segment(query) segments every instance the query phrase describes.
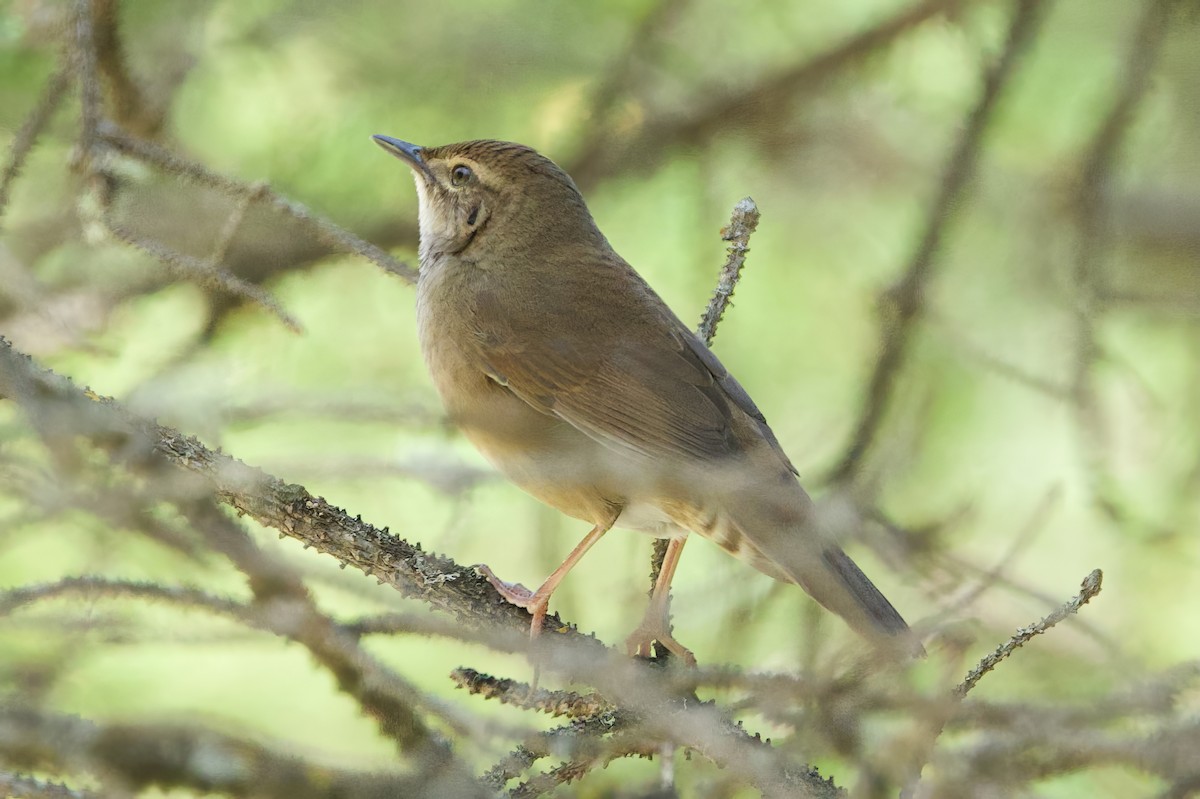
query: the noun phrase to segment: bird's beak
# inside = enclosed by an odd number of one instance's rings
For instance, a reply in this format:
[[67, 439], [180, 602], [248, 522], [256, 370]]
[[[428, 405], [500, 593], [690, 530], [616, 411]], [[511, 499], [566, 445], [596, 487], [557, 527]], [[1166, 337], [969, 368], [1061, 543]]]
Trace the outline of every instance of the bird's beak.
[[416, 172], [420, 173], [431, 183], [436, 182], [434, 175], [422, 157], [423, 149], [419, 146], [384, 135], [372, 135], [373, 140], [385, 150], [404, 161]]

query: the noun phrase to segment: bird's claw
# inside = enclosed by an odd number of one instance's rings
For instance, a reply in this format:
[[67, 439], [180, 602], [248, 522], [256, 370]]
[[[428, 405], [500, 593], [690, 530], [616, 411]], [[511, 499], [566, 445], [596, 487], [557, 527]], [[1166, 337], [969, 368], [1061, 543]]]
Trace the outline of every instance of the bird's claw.
[[511, 583], [503, 580], [494, 574], [491, 568], [485, 564], [475, 564], [473, 568], [477, 569], [500, 595], [509, 603], [519, 607], [528, 609], [537, 603], [536, 593], [520, 583]]
[[643, 623], [626, 640], [627, 655], [648, 658], [653, 656], [653, 645], [656, 641], [674, 655], [678, 656], [687, 667], [695, 667], [697, 663], [694, 654], [687, 648], [674, 639], [671, 634], [660, 629], [655, 629]]

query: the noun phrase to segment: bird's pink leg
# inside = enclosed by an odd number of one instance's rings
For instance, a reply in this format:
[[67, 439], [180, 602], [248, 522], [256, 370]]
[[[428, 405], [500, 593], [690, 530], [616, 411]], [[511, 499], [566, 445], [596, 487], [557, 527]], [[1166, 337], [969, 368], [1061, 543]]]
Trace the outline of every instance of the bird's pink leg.
[[678, 537], [669, 541], [660, 572], [654, 586], [649, 606], [640, 625], [626, 640], [627, 654], [645, 657], [651, 656], [653, 642], [657, 641], [692, 667], [696, 662], [693, 653], [674, 639], [670, 632], [669, 608], [671, 583], [687, 537]]
[[530, 632], [530, 639], [536, 639], [541, 633], [550, 598], [562, 580], [595, 543], [611, 528], [611, 523], [595, 526], [551, 574], [535, 592], [518, 583], [508, 583], [498, 578], [488, 566], [480, 564], [476, 566], [489, 582], [505, 600], [516, 606], [526, 608], [532, 616]]

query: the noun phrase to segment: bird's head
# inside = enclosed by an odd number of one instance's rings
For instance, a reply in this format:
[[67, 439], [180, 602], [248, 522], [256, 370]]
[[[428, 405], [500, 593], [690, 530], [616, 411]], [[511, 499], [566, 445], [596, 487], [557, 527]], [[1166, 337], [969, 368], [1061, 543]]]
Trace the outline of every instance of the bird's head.
[[470, 259], [482, 250], [500, 254], [524, 248], [538, 248], [544, 252], [559, 245], [604, 242], [572, 178], [550, 160], [525, 145], [491, 140], [478, 140], [427, 148], [378, 134], [372, 138], [386, 150], [405, 162], [412, 169], [419, 197], [420, 254], [424, 265], [449, 255]]

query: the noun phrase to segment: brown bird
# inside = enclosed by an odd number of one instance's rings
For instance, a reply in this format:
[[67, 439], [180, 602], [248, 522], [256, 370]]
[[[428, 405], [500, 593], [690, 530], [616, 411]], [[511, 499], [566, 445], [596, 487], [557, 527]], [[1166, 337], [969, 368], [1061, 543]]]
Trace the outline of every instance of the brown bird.
[[425, 149], [384, 135], [374, 141], [412, 168], [419, 197], [420, 269], [417, 292], [419, 336], [424, 358], [449, 415], [467, 437], [506, 477], [536, 498], [594, 527], [535, 592], [485, 574], [506, 599], [530, 610], [533, 636], [541, 630], [549, 599], [565, 575], [612, 526], [624, 527], [671, 539], [644, 621], [626, 641], [629, 652], [648, 656], [654, 640], [691, 663], [693, 655], [671, 637], [667, 612], [670, 584], [688, 532], [699, 533], [773, 578], [797, 584], [874, 644], [914, 653], [921, 648], [901, 616], [824, 529], [792, 466], [757, 406], [711, 351], [613, 249], [598, 228], [573, 180], [555, 164], [525, 145], [484, 139]]

